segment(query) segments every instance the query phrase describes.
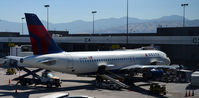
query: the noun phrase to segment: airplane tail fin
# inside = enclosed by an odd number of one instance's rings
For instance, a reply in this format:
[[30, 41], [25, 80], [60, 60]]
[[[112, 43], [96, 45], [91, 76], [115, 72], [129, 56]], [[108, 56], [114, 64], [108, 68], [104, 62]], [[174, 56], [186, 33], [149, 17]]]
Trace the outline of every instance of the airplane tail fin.
[[37, 15], [30, 13], [25, 13], [25, 16], [28, 28], [30, 38], [31, 42], [34, 55], [48, 54], [55, 53], [63, 52], [63, 50], [58, 47], [58, 46], [52, 38], [49, 33], [43, 25], [37, 16]]

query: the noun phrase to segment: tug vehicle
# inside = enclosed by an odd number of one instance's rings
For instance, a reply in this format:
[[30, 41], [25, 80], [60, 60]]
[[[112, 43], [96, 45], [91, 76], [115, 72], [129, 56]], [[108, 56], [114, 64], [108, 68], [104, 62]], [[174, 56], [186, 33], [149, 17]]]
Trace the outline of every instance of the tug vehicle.
[[160, 85], [157, 83], [151, 83], [150, 86], [150, 90], [149, 88], [150, 92], [150, 93], [161, 94], [167, 95], [166, 94], [166, 86], [164, 85]]
[[[61, 83], [62, 83], [60, 79], [58, 78], [60, 77], [57, 77], [52, 73], [49, 71], [47, 70], [41, 73], [43, 74], [40, 76], [34, 73], [33, 75], [32, 73], [30, 74], [34, 77], [32, 78], [24, 78], [28, 76], [30, 76], [26, 74], [14, 79], [14, 80], [18, 80], [18, 83], [23, 86], [33, 85], [34, 83], [35, 87], [37, 85], [45, 85], [49, 88], [51, 88], [53, 86], [57, 87], [61, 87]], [[39, 71], [43, 69], [41, 69], [39, 70], [34, 70], [34, 72], [38, 72]], [[27, 69], [25, 69], [26, 71], [27, 73]]]

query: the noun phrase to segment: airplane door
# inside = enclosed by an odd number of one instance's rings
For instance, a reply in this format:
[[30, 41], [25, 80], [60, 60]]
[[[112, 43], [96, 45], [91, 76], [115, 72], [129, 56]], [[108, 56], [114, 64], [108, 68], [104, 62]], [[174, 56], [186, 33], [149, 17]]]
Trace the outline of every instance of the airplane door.
[[75, 70], [75, 66], [73, 64], [73, 59], [71, 55], [67, 54], [65, 62], [66, 66], [65, 65], [65, 70], [69, 73], [73, 73]]

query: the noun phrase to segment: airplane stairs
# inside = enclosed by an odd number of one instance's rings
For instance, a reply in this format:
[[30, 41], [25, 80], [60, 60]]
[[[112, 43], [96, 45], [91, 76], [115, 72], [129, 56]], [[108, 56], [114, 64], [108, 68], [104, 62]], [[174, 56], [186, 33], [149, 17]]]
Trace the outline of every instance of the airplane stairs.
[[111, 77], [107, 75], [103, 74], [102, 76], [106, 79], [107, 79], [114, 83], [123, 88], [129, 88], [129, 86], [123, 83], [118, 80]]
[[130, 87], [122, 82], [123, 80], [124, 82], [124, 78], [118, 75], [106, 70], [107, 71], [101, 71], [101, 73], [97, 74], [96, 79], [96, 86], [100, 88], [116, 89], [126, 88], [125, 89], [129, 88]]

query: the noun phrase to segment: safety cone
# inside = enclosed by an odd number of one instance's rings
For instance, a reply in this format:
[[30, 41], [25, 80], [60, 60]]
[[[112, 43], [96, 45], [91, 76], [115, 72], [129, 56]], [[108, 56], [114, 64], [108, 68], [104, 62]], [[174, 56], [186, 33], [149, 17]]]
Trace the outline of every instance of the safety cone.
[[15, 85], [15, 92], [17, 95], [17, 85]]
[[189, 93], [188, 96], [191, 96], [191, 93], [189, 89]]
[[192, 96], [194, 96], [194, 90], [192, 90]]
[[9, 81], [9, 86], [11, 83], [10, 77], [8, 83]]
[[186, 89], [185, 97], [188, 97], [187, 92], [187, 91]]

